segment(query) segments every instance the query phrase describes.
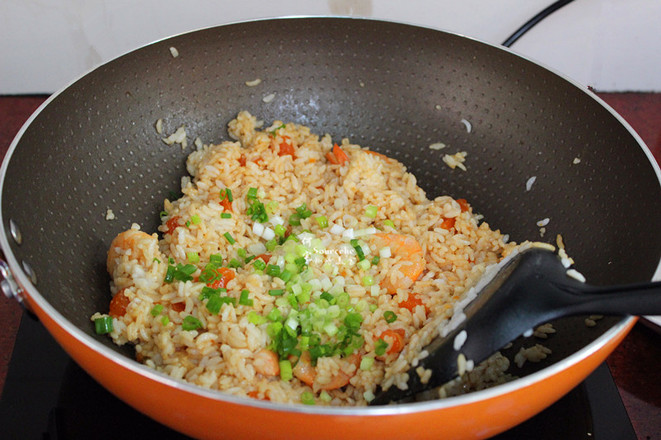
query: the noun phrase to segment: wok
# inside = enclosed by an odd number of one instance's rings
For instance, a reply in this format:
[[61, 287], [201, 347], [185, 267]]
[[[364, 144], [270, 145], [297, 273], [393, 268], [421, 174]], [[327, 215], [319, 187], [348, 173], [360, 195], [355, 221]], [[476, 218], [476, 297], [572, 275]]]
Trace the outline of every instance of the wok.
[[[345, 18], [287, 18], [239, 23], [195, 31], [148, 45], [100, 66], [49, 98], [18, 133], [2, 165], [1, 242], [8, 267], [2, 288], [18, 293], [75, 361], [119, 398], [160, 422], [196, 438], [484, 438], [499, 433], [536, 414], [577, 385], [608, 356], [635, 323], [635, 317], [606, 318], [590, 329], [581, 317], [556, 321], [557, 334], [543, 343], [554, 351], [547, 361], [510, 369], [521, 378], [490, 389], [442, 400], [365, 408], [329, 408], [276, 404], [230, 396], [179, 382], [136, 363], [129, 347], [115, 347], [108, 338], [96, 335], [89, 318], [96, 311], [106, 311], [111, 294], [104, 261], [111, 238], [137, 221], [147, 231], [156, 231], [163, 200], [178, 187], [189, 151], [164, 144], [153, 125], [161, 117], [167, 134], [186, 124], [189, 139], [217, 142], [227, 138], [225, 124], [244, 108], [268, 122], [277, 119], [308, 125], [317, 133], [347, 138], [404, 162], [431, 198], [443, 194], [466, 198], [493, 228], [509, 233], [512, 240], [539, 239], [553, 243], [560, 233], [580, 272], [593, 284], [616, 284], [651, 280], [658, 271], [661, 252], [659, 170], [646, 147], [628, 125], [589, 90], [508, 50], [449, 33], [397, 23]], [[429, 144], [444, 142], [449, 152], [468, 151], [466, 172], [446, 167]], [[535, 222], [549, 217], [544, 236]], [[250, 88], [245, 82], [258, 78], [263, 82]], [[113, 210], [116, 220], [105, 220], [107, 209]], [[526, 191], [526, 181], [535, 175], [535, 184]]]

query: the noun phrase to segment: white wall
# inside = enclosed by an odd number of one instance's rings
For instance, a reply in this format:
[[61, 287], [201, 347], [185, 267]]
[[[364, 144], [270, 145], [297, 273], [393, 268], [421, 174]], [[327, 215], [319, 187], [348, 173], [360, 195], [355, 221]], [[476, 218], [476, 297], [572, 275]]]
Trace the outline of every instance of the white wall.
[[[1, 0], [0, 8], [0, 94], [49, 93], [60, 89], [88, 70], [125, 52], [158, 39], [199, 28], [241, 20], [289, 15], [350, 15], [400, 21], [448, 30], [490, 42], [498, 45], [529, 18], [550, 4], [554, 0], [326, 0], [282, 0], [276, 1], [244, 0]], [[575, 0], [546, 19], [513, 45], [512, 49], [564, 73], [579, 82], [601, 91], [661, 91], [661, 35], [659, 23], [661, 16], [661, 0]]]

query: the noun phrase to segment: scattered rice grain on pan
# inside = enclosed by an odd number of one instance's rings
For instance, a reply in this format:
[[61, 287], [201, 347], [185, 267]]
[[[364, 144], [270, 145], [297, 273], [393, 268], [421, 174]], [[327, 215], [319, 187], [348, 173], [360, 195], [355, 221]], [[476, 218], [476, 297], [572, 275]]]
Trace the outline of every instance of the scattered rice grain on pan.
[[515, 364], [520, 368], [528, 361], [534, 363], [539, 362], [545, 359], [552, 353], [551, 349], [540, 344], [537, 344], [533, 346], [528, 348], [522, 347], [516, 355], [515, 354], [514, 360]]
[[[92, 319], [117, 345], [132, 344], [139, 361], [169, 376], [207, 388], [246, 397], [298, 404], [311, 396], [318, 405], [366, 405], [378, 387], [405, 386], [409, 370], [428, 354], [423, 350], [434, 337], [462, 321], [463, 307], [471, 301], [475, 285], [485, 271], [523, 248], [492, 228], [467, 204], [445, 195], [430, 200], [401, 162], [351, 143], [312, 133], [308, 127], [277, 120], [268, 125], [247, 112], [240, 112], [229, 124], [229, 141], [209, 145], [195, 141], [197, 149], [189, 155], [186, 165], [189, 175], [181, 178], [181, 198], [164, 201], [158, 233], [142, 231], [137, 223], [114, 239], [108, 250], [107, 268], [111, 277], [109, 310], [93, 314]], [[478, 366], [464, 357], [461, 361], [462, 378], [441, 392], [449, 395], [509, 380], [507, 359], [498, 354]], [[187, 142], [184, 126], [163, 140], [170, 144]], [[459, 153], [457, 166], [464, 165], [465, 153]]]
[[172, 45], [169, 49], [170, 52], [172, 57], [175, 58], [176, 58], [179, 56], [179, 52], [177, 48], [173, 46]]
[[255, 78], [257, 79], [247, 81], [246, 80], [245, 85], [249, 87], [254, 87], [260, 84], [261, 84], [262, 80], [259, 78]]
[[444, 143], [438, 142], [430, 145], [429, 144], [429, 149], [434, 150], [440, 150], [446, 147], [446, 146]]
[[536, 176], [531, 176], [526, 182], [526, 191], [530, 191], [531, 190], [533, 185], [537, 178]]
[[543, 339], [547, 339], [550, 334], [553, 334], [557, 332], [551, 323], [547, 323], [537, 327], [534, 331], [533, 335], [538, 338]]
[[449, 167], [453, 169], [458, 168], [464, 171], [468, 170], [464, 164], [468, 152], [458, 152], [453, 155], [445, 154], [442, 159]]
[[105, 217], [106, 220], [111, 221], [109, 220], [114, 220], [115, 218], [114, 212], [110, 209], [107, 209]]

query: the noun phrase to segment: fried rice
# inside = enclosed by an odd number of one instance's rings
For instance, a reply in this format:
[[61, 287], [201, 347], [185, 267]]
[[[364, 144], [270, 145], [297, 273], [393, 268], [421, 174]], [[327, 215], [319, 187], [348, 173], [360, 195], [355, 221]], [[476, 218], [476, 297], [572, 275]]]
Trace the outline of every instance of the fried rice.
[[[332, 405], [367, 405], [378, 387], [405, 386], [408, 371], [425, 355], [423, 348], [459, 314], [464, 295], [489, 265], [497, 263], [518, 247], [476, 215], [466, 200], [443, 196], [430, 200], [401, 162], [343, 140], [336, 145], [328, 134], [320, 138], [304, 126], [275, 120], [269, 128], [244, 110], [228, 124], [231, 140], [217, 145], [200, 145], [187, 159], [188, 176], [182, 178], [181, 198], [165, 201], [159, 233], [147, 234], [136, 224], [116, 237], [109, 248], [107, 268], [112, 277], [110, 311], [92, 316], [98, 333], [107, 333], [116, 344], [133, 344], [138, 361], [166, 374], [200, 386], [237, 395], [280, 402]], [[418, 371], [423, 379], [429, 372]]]

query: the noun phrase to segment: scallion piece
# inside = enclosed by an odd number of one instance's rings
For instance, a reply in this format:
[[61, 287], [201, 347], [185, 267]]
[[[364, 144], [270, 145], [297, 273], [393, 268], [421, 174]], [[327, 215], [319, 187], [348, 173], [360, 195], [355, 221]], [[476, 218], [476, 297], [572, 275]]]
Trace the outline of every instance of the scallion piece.
[[208, 300], [206, 304], [206, 308], [211, 314], [215, 315], [219, 314], [222, 304], [221, 297], [218, 295], [212, 295]]
[[164, 327], [168, 325], [170, 321], [169, 317], [166, 315], [162, 315], [160, 321], [162, 326]]
[[167, 211], [161, 211], [159, 215], [160, 215], [161, 218], [166, 217], [168, 215]]
[[365, 286], [371, 286], [374, 284], [374, 280], [372, 276], [370, 275], [365, 275], [362, 279], [362, 284]]
[[393, 311], [387, 310], [389, 311], [385, 311], [383, 315], [387, 323], [391, 323], [397, 320], [397, 316]]
[[378, 207], [373, 205], [368, 205], [365, 209], [365, 215], [370, 218], [376, 218], [378, 210]]
[[328, 220], [326, 216], [319, 216], [315, 218], [317, 219], [316, 220], [319, 226], [319, 227], [323, 229], [328, 227]]
[[277, 277], [279, 276], [281, 271], [279, 265], [270, 264], [266, 266], [266, 274], [271, 276], [273, 277]]
[[150, 314], [154, 317], [155, 317], [161, 314], [163, 310], [163, 305], [161, 304], [158, 304], [154, 305], [150, 312]]
[[190, 220], [192, 224], [197, 225], [201, 223], [201, 219], [197, 214], [193, 214], [195, 215], [192, 215]]
[[231, 202], [233, 201], [233, 197], [232, 192], [230, 188], [226, 188], [225, 191], [225, 193], [229, 202]]
[[310, 405], [315, 405], [315, 398], [314, 394], [310, 391], [304, 391], [301, 395], [301, 401], [303, 404]]
[[361, 359], [360, 366], [359, 368], [364, 371], [367, 371], [371, 369], [374, 363], [375, 359], [371, 357], [366, 356]]
[[301, 218], [300, 214], [296, 213], [295, 213], [291, 215], [288, 220], [288, 223], [293, 226], [300, 226], [301, 224]]
[[282, 314], [278, 308], [273, 308], [267, 315], [266, 317], [268, 320], [276, 322], [281, 320], [282, 316]]
[[104, 316], [94, 320], [95, 329], [96, 333], [100, 335], [105, 334], [111, 333], [113, 330], [113, 318], [110, 316]]
[[280, 379], [286, 382], [290, 381], [293, 377], [293, 370], [291, 362], [288, 360], [281, 360], [279, 361], [280, 373]]
[[222, 266], [223, 261], [223, 257], [221, 255], [217, 254], [211, 254], [209, 258], [210, 263], [211, 263], [216, 266]]
[[242, 258], [246, 258], [247, 254], [247, 252], [244, 248], [241, 248], [237, 249], [237, 255]]
[[235, 258], [233, 258], [229, 261], [228, 266], [229, 267], [234, 268], [238, 268], [242, 266], [242, 265], [241, 261]]
[[384, 226], [390, 227], [394, 229], [395, 227], [394, 223], [389, 219], [387, 219], [383, 221]]
[[364, 259], [360, 260], [358, 264], [357, 264], [360, 269], [364, 271], [368, 270], [370, 268], [371, 264], [368, 260], [363, 258]]
[[365, 259], [365, 257], [364, 252], [361, 246], [359, 245], [354, 246], [357, 256], [360, 262], [361, 261]]
[[193, 316], [190, 315], [185, 317], [182, 323], [182, 329], [187, 331], [196, 330], [203, 327], [201, 321]]
[[286, 232], [286, 228], [284, 226], [280, 225], [275, 225], [274, 230], [276, 236], [280, 237], [284, 237]]
[[284, 294], [285, 290], [283, 289], [271, 289], [267, 292], [271, 296], [281, 296]]
[[198, 263], [200, 259], [199, 256], [200, 255], [196, 252], [188, 252], [187, 255], [187, 260], [191, 263]]
[[389, 344], [382, 339], [380, 337], [375, 343], [375, 353], [377, 356], [381, 356], [385, 354]]
[[254, 187], [252, 187], [248, 190], [246, 198], [247, 197], [249, 199], [254, 199], [257, 197], [258, 189]]
[[227, 232], [223, 234], [224, 236], [231, 245], [232, 243], [232, 245], [236, 243], [235, 239], [232, 236], [229, 232]]
[[255, 305], [253, 300], [249, 298], [249, 290], [245, 289], [241, 291], [239, 300], [239, 304], [242, 305], [247, 306], [251, 306]]
[[258, 270], [264, 270], [266, 267], [266, 263], [261, 259], [255, 259], [253, 263], [253, 266]]
[[278, 244], [278, 240], [274, 238], [275, 239], [270, 240], [265, 243], [265, 248], [266, 246], [267, 251], [271, 252], [272, 251], [276, 248]]
[[308, 218], [312, 215], [312, 211], [308, 209], [305, 203], [303, 203], [303, 204], [296, 208], [296, 210], [300, 217], [304, 219]]
[[232, 217], [231, 213], [224, 212], [222, 213], [221, 214], [221, 218], [226, 219], [232, 218]]
[[380, 256], [377, 255], [372, 258], [371, 263], [372, 265], [376, 265], [378, 264], [380, 260]]
[[247, 316], [248, 321], [253, 324], [256, 325], [260, 325], [264, 324], [268, 321], [267, 317], [260, 315], [254, 311], [250, 311]]
[[292, 278], [293, 274], [292, 272], [286, 269], [280, 273], [278, 277], [284, 281], [286, 283]]

